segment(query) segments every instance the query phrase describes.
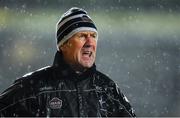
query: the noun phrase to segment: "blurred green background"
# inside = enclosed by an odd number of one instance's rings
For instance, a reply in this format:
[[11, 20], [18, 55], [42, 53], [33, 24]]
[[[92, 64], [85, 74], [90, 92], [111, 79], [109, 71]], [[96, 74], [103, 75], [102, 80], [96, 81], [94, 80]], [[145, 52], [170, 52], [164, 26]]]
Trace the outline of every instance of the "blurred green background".
[[86, 10], [95, 22], [97, 26], [99, 34], [98, 46], [96, 64], [99, 70], [105, 73], [118, 83], [119, 86], [128, 98], [135, 109], [137, 116], [147, 116], [151, 117], [156, 116], [180, 116], [180, 34], [180, 0], [51, 0], [35, 0], [31, 1], [27, 0], [0, 0], [0, 84], [0, 92], [4, 91], [16, 79], [27, 73], [48, 65], [51, 65], [56, 51], [55, 26], [61, 15], [70, 8], [74, 6], [82, 8]]

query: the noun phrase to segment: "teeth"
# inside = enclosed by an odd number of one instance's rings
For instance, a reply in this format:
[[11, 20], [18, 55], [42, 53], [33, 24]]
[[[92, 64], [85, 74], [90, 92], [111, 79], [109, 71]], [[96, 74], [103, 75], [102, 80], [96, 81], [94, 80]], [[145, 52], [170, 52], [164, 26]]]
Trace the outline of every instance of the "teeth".
[[82, 54], [86, 54], [90, 57], [92, 54], [92, 52], [90, 51], [86, 51]]
[[89, 53], [82, 53], [85, 54], [91, 54]]
[[92, 52], [88, 51], [86, 51], [82, 54], [90, 54]]

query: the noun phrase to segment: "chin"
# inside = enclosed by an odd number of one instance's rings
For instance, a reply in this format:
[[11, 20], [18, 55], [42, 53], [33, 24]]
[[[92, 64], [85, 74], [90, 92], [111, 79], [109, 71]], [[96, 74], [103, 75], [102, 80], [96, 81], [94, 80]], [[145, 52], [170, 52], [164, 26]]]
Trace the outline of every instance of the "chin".
[[87, 68], [91, 68], [93, 66], [91, 65], [83, 65], [83, 67]]
[[81, 65], [85, 68], [91, 68], [93, 65], [93, 63], [84, 63]]
[[95, 61], [94, 59], [85, 60], [81, 59], [80, 61], [79, 59], [79, 63], [82, 67], [87, 68], [91, 68], [93, 65]]

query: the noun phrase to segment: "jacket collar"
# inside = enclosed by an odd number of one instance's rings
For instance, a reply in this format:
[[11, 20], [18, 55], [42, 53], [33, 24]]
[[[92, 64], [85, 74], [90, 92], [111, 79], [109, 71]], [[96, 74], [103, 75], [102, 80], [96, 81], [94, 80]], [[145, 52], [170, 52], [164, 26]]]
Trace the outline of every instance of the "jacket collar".
[[82, 74], [80, 75], [76, 74], [74, 70], [64, 61], [63, 56], [61, 52], [57, 51], [55, 55], [54, 61], [53, 63], [53, 67], [54, 67], [56, 71], [58, 76], [68, 77], [69, 79], [69, 77], [72, 78], [78, 78], [78, 80], [80, 80], [86, 77], [90, 77], [95, 73], [96, 69], [96, 65], [94, 63], [92, 67], [87, 70]]

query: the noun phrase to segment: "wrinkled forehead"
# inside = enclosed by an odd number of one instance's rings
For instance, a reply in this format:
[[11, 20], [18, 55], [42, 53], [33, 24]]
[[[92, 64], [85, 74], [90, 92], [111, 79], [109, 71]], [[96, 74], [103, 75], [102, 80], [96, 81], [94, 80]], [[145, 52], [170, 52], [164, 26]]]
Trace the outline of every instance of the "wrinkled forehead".
[[86, 31], [80, 31], [74, 34], [74, 35], [79, 34], [93, 34], [97, 35], [97, 32], [93, 31], [89, 31], [85, 30]]

